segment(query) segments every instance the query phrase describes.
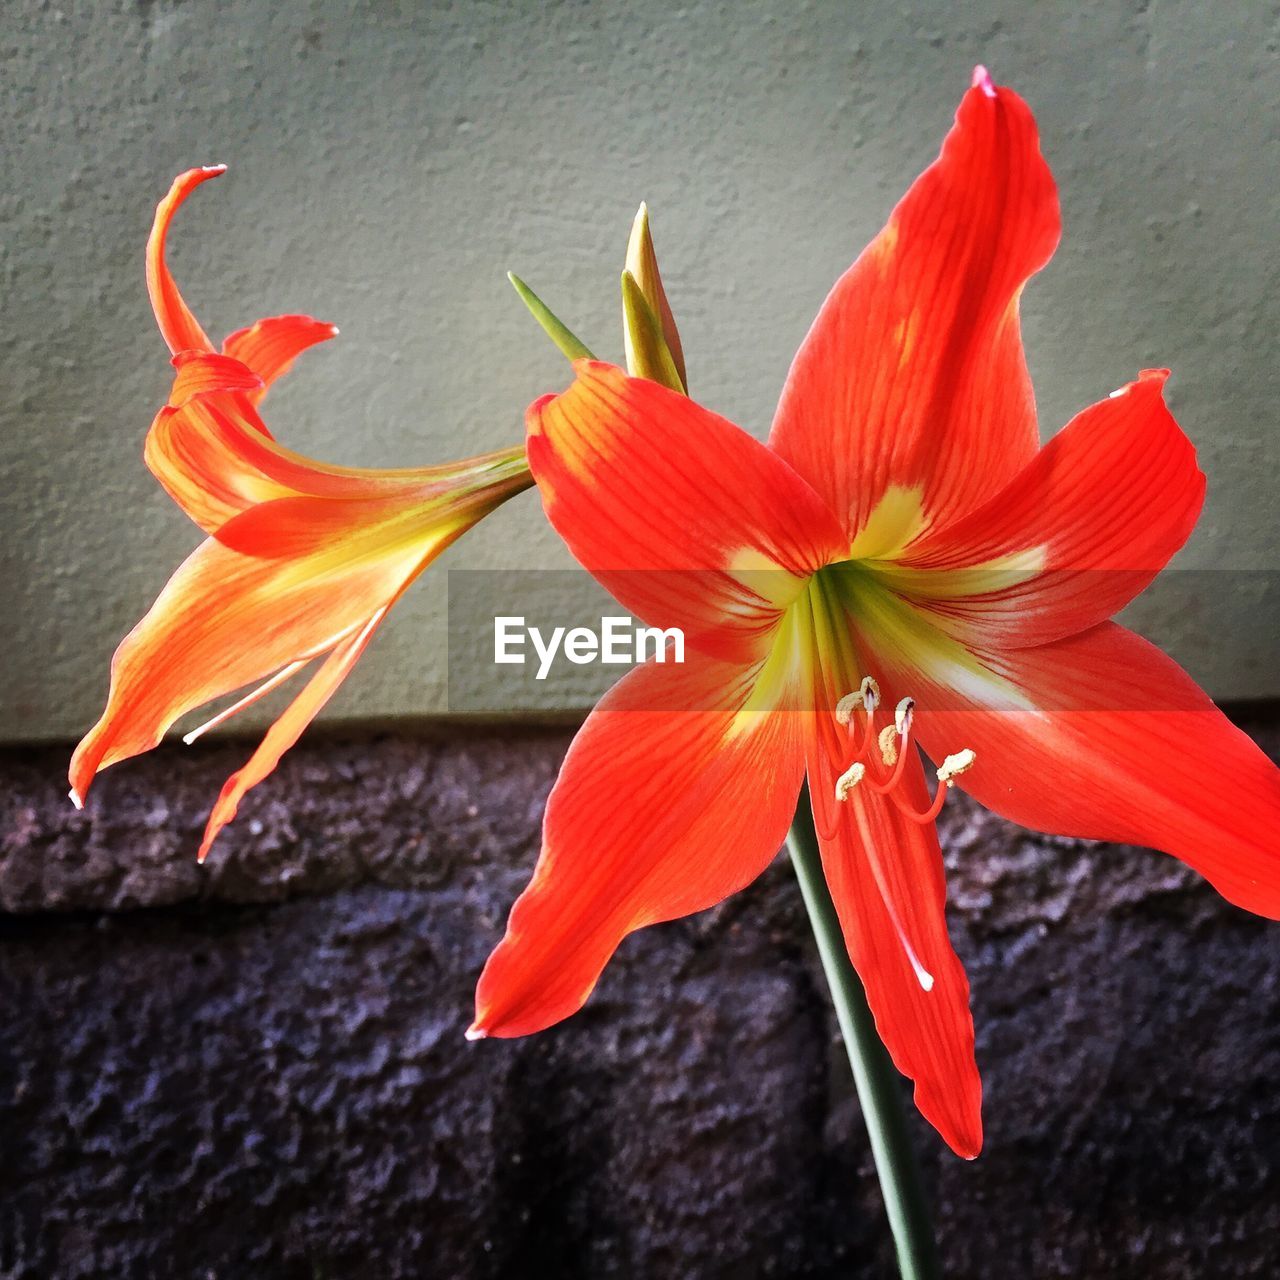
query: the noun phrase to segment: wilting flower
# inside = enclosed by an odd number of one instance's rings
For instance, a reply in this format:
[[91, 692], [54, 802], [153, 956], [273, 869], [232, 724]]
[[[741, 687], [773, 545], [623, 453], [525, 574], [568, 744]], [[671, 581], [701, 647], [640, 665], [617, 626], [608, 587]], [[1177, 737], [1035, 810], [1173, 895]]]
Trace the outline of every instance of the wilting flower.
[[[1188, 862], [1237, 905], [1280, 917], [1280, 774], [1169, 658], [1108, 619], [1147, 583], [1189, 536], [1204, 496], [1194, 451], [1163, 403], [1164, 372], [1149, 371], [1079, 415], [1041, 449], [1019, 331], [1018, 303], [1025, 281], [1048, 260], [1059, 238], [1058, 202], [1029, 108], [979, 69], [937, 161], [917, 180], [876, 239], [833, 289], [792, 365], [767, 446], [671, 389], [583, 360], [570, 390], [530, 406], [527, 452], [549, 518], [581, 563], [647, 624], [685, 629], [687, 664], [649, 664], [626, 675], [599, 704], [574, 740], [546, 809], [542, 856], [479, 983], [473, 1037], [530, 1034], [580, 1008], [621, 939], [634, 929], [709, 907], [754, 879], [776, 855], [807, 775], [829, 886], [880, 1032], [898, 1067], [915, 1081], [917, 1106], [958, 1153], [973, 1157], [981, 1146], [980, 1093], [966, 977], [946, 934], [943, 867], [933, 818], [953, 783], [1014, 822], [1055, 832], [1158, 847]], [[932, 801], [916, 744], [938, 765]]]
[[395, 470], [332, 467], [283, 448], [272, 438], [255, 407], [268, 387], [306, 347], [337, 334], [334, 327], [301, 315], [272, 317], [231, 335], [217, 354], [182, 298], [164, 260], [165, 237], [172, 215], [196, 185], [223, 172], [220, 166], [181, 174], [158, 208], [147, 250], [147, 278], [153, 309], [178, 369], [168, 403], [152, 423], [145, 448], [146, 463], [178, 505], [210, 536], [176, 571], [151, 609], [119, 646], [112, 662], [110, 693], [103, 716], [77, 747], [70, 766], [71, 798], [80, 806], [97, 771], [154, 747], [178, 717], [249, 684], [259, 686], [186, 737], [188, 741], [252, 703], [320, 657], [324, 659], [306, 686], [274, 723], [246, 765], [226, 782], [209, 819], [198, 854], [202, 859], [246, 792], [269, 773], [349, 673], [387, 612], [411, 582], [442, 550], [496, 506], [532, 483], [521, 447], [442, 466]]

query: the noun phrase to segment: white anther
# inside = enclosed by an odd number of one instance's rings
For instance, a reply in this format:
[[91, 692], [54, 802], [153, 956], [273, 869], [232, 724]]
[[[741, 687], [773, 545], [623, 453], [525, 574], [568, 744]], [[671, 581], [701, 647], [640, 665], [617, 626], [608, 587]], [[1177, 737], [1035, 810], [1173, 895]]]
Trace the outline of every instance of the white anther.
[[915, 702], [913, 698], [905, 697], [897, 705], [895, 712], [895, 727], [899, 736], [906, 737], [910, 730], [912, 724]]
[[854, 762], [847, 770], [838, 777], [835, 783], [835, 797], [838, 802], [843, 802], [847, 799], [849, 791], [861, 782], [867, 770], [862, 762]]
[[847, 726], [851, 721], [855, 710], [861, 701], [861, 693], [852, 693], [844, 696], [837, 702], [835, 710], [835, 718], [840, 725]]
[[950, 787], [954, 778], [966, 772], [974, 765], [976, 758], [975, 752], [971, 749], [965, 748], [959, 752], [946, 756], [942, 764], [936, 771], [939, 782]]
[[895, 725], [886, 725], [881, 730], [878, 739], [879, 749], [882, 760], [886, 766], [892, 766], [896, 764], [898, 759], [898, 731]]
[[881, 699], [880, 689], [874, 678], [866, 675], [861, 682], [859, 692], [862, 698], [864, 708], [870, 715], [878, 706]]

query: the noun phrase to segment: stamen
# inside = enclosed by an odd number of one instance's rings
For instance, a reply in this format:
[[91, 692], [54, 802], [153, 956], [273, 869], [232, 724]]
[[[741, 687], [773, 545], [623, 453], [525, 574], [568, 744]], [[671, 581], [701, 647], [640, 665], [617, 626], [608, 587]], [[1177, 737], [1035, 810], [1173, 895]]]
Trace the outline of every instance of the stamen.
[[[338, 643], [357, 630], [362, 624], [358, 622], [348, 626], [333, 634], [270, 677], [265, 682], [207, 721], [183, 736], [183, 743], [190, 745], [207, 732], [253, 704], [299, 671], [315, 658], [333, 649]], [[385, 612], [385, 608], [373, 616], [377, 620]]]
[[953, 786], [953, 779], [972, 768], [976, 760], [976, 754], [972, 749], [964, 748], [959, 752], [946, 756], [942, 765], [936, 770], [938, 781], [948, 787]]
[[904, 738], [909, 734], [914, 715], [915, 701], [912, 697], [904, 697], [897, 705], [895, 712], [895, 727], [898, 735]]
[[877, 794], [883, 795], [895, 793], [904, 774], [912, 753], [905, 751], [906, 742], [904, 738], [901, 743], [903, 750], [899, 753], [895, 745], [896, 763], [887, 779], [881, 782], [873, 780], [868, 782], [868, 786]]
[[[862, 700], [866, 713], [865, 727], [852, 754], [842, 757], [848, 762], [835, 780], [834, 793], [837, 804], [847, 801], [853, 788], [863, 785], [877, 795], [888, 796], [903, 815], [918, 824], [926, 824], [936, 819], [956, 778], [973, 767], [977, 757], [969, 747], [947, 756], [937, 771], [938, 787], [927, 810], [919, 812], [900, 794], [900, 785], [913, 754], [906, 750], [915, 715], [915, 699], [903, 697], [895, 707], [894, 722], [876, 732], [874, 712], [880, 701], [880, 690], [873, 677], [865, 677], [857, 694], [846, 695], [838, 702], [835, 715], [838, 722], [847, 727], [850, 740], [854, 738], [854, 715], [858, 699]], [[869, 758], [869, 750], [873, 736], [877, 743], [880, 759], [890, 772], [883, 780]], [[834, 837], [840, 819], [832, 814], [832, 831], [820, 833], [829, 839]]]
[[306, 660], [289, 663], [258, 687], [193, 730], [183, 735], [183, 743], [190, 745], [207, 732], [259, 700], [294, 675], [306, 665]]
[[[817, 721], [818, 749], [835, 773], [844, 768], [847, 757], [847, 748], [844, 736], [836, 725], [824, 716], [818, 716]], [[827, 797], [830, 793], [823, 794], [815, 790], [810, 794], [816, 830], [823, 840], [833, 840], [838, 836], [841, 819], [838, 810]]]
[[972, 768], [976, 760], [976, 754], [972, 749], [966, 748], [944, 758], [943, 764], [936, 771], [939, 784], [930, 807], [923, 812], [917, 812], [894, 794], [893, 799], [905, 816], [922, 825], [932, 821], [938, 817], [945, 802], [947, 793], [954, 785], [955, 778]]
[[891, 797], [894, 802], [905, 817], [920, 825], [926, 825], [934, 820], [939, 816], [945, 802], [947, 792], [951, 783], [939, 784], [930, 806], [925, 811], [921, 812], [915, 810], [895, 793]]
[[871, 715], [879, 705], [880, 693], [877, 683], [871, 676], [863, 677], [858, 691], [844, 696], [836, 703], [835, 718], [840, 725], [848, 726], [851, 722], [855, 711], [860, 702], [866, 714]]
[[869, 714], [873, 713], [879, 705], [881, 697], [878, 683], [870, 676], [865, 676], [861, 682], [859, 692], [862, 698], [865, 711]]
[[[876, 732], [875, 713], [882, 697], [874, 677], [863, 678], [858, 692], [841, 698], [835, 707], [835, 721], [847, 729], [850, 740], [855, 737], [855, 712], [860, 699], [867, 719], [852, 760], [836, 778], [833, 790], [837, 806], [847, 802], [856, 786], [865, 785], [878, 794], [890, 794], [895, 804], [903, 806], [896, 793], [909, 757], [905, 750], [899, 751], [899, 739], [904, 749], [910, 731], [914, 706], [913, 699], [905, 698], [897, 706], [893, 723]], [[936, 981], [917, 956], [898, 913], [863, 806], [856, 803], [851, 806], [874, 881], [910, 966], [923, 991], [930, 992]], [[823, 814], [814, 795], [815, 825], [823, 839], [832, 840], [838, 831], [840, 816]], [[873, 737], [877, 741], [881, 758], [892, 771], [885, 783], [877, 782], [867, 758]], [[823, 831], [828, 816], [831, 820], [831, 831]], [[946, 787], [939, 785], [939, 794], [945, 794]]]
[[[874, 716], [882, 697], [875, 679], [865, 676], [857, 693], [842, 697], [835, 706], [834, 719], [844, 729], [853, 748], [852, 759], [844, 753], [828, 754], [828, 760], [837, 766], [848, 761], [833, 783], [836, 806], [849, 802], [854, 789], [861, 786], [878, 795], [886, 795], [904, 816], [921, 825], [937, 818], [955, 778], [973, 766], [976, 756], [969, 748], [946, 757], [937, 772], [938, 788], [926, 812], [918, 813], [900, 793], [905, 770], [916, 753], [908, 750], [916, 703], [911, 697], [901, 698], [895, 709], [893, 723], [877, 730]], [[931, 991], [936, 981], [917, 956], [897, 909], [867, 816], [866, 806], [856, 801], [850, 805], [872, 876], [904, 953], [923, 992]], [[843, 811], [821, 812], [829, 802], [819, 805], [817, 794], [813, 795], [815, 823], [824, 841], [836, 836]], [[869, 753], [874, 738], [881, 761], [890, 772], [882, 781]], [[856, 732], [855, 716], [859, 700], [867, 716], [861, 735]], [[830, 720], [817, 729], [823, 739], [833, 731]], [[829, 820], [831, 830], [823, 830]]]
[[889, 890], [874, 838], [861, 807], [854, 805], [854, 812], [862, 844], [872, 871], [873, 878], [905, 954], [916, 978], [923, 991], [928, 992], [933, 988], [935, 979], [918, 958], [904, 928], [893, 898]]
[[834, 790], [837, 802], [843, 802], [847, 800], [850, 790], [861, 783], [866, 773], [866, 766], [861, 762], [856, 761], [836, 779]]

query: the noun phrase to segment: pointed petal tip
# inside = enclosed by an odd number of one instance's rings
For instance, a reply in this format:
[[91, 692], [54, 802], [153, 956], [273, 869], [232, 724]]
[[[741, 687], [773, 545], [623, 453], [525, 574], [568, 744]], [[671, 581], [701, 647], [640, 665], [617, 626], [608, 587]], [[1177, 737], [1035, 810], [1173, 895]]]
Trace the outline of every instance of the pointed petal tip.
[[204, 832], [201, 843], [197, 850], [196, 857], [197, 865], [201, 866], [205, 864], [217, 837], [226, 825], [226, 820], [219, 821], [215, 824], [214, 820], [217, 816], [217, 807], [212, 814]]
[[72, 787], [68, 792], [68, 796], [74, 807], [78, 811], [83, 810], [84, 806], [84, 799], [80, 792], [76, 787]]
[[473, 1042], [488, 1038], [489, 1032], [476, 1023], [467, 1029], [464, 1034], [466, 1040]]
[[215, 163], [217, 164], [201, 166], [201, 172], [214, 176], [220, 175], [226, 172], [228, 167], [225, 163]]
[[1148, 391], [1162, 392], [1165, 385], [1170, 375], [1170, 370], [1166, 368], [1143, 368], [1135, 378], [1109, 393], [1108, 399], [1117, 399], [1135, 390], [1144, 388]]
[[971, 87], [980, 89], [986, 97], [993, 98], [997, 97], [997, 92], [988, 70], [984, 65], [978, 64], [974, 70], [971, 82]]
[[930, 1116], [925, 1116], [937, 1130], [947, 1146], [957, 1157], [968, 1162], [976, 1160], [981, 1153], [985, 1141], [980, 1117], [974, 1117], [972, 1123], [961, 1122], [959, 1127], [942, 1126]]

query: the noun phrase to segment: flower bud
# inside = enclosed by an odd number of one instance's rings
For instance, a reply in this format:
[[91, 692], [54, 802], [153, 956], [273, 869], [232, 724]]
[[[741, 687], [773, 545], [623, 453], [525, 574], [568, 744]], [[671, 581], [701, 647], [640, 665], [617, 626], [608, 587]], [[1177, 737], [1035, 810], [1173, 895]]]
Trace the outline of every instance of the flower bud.
[[650, 232], [647, 205], [641, 204], [631, 230], [622, 282], [626, 363], [629, 374], [650, 379], [687, 394], [687, 378], [679, 335], [664, 289]]

